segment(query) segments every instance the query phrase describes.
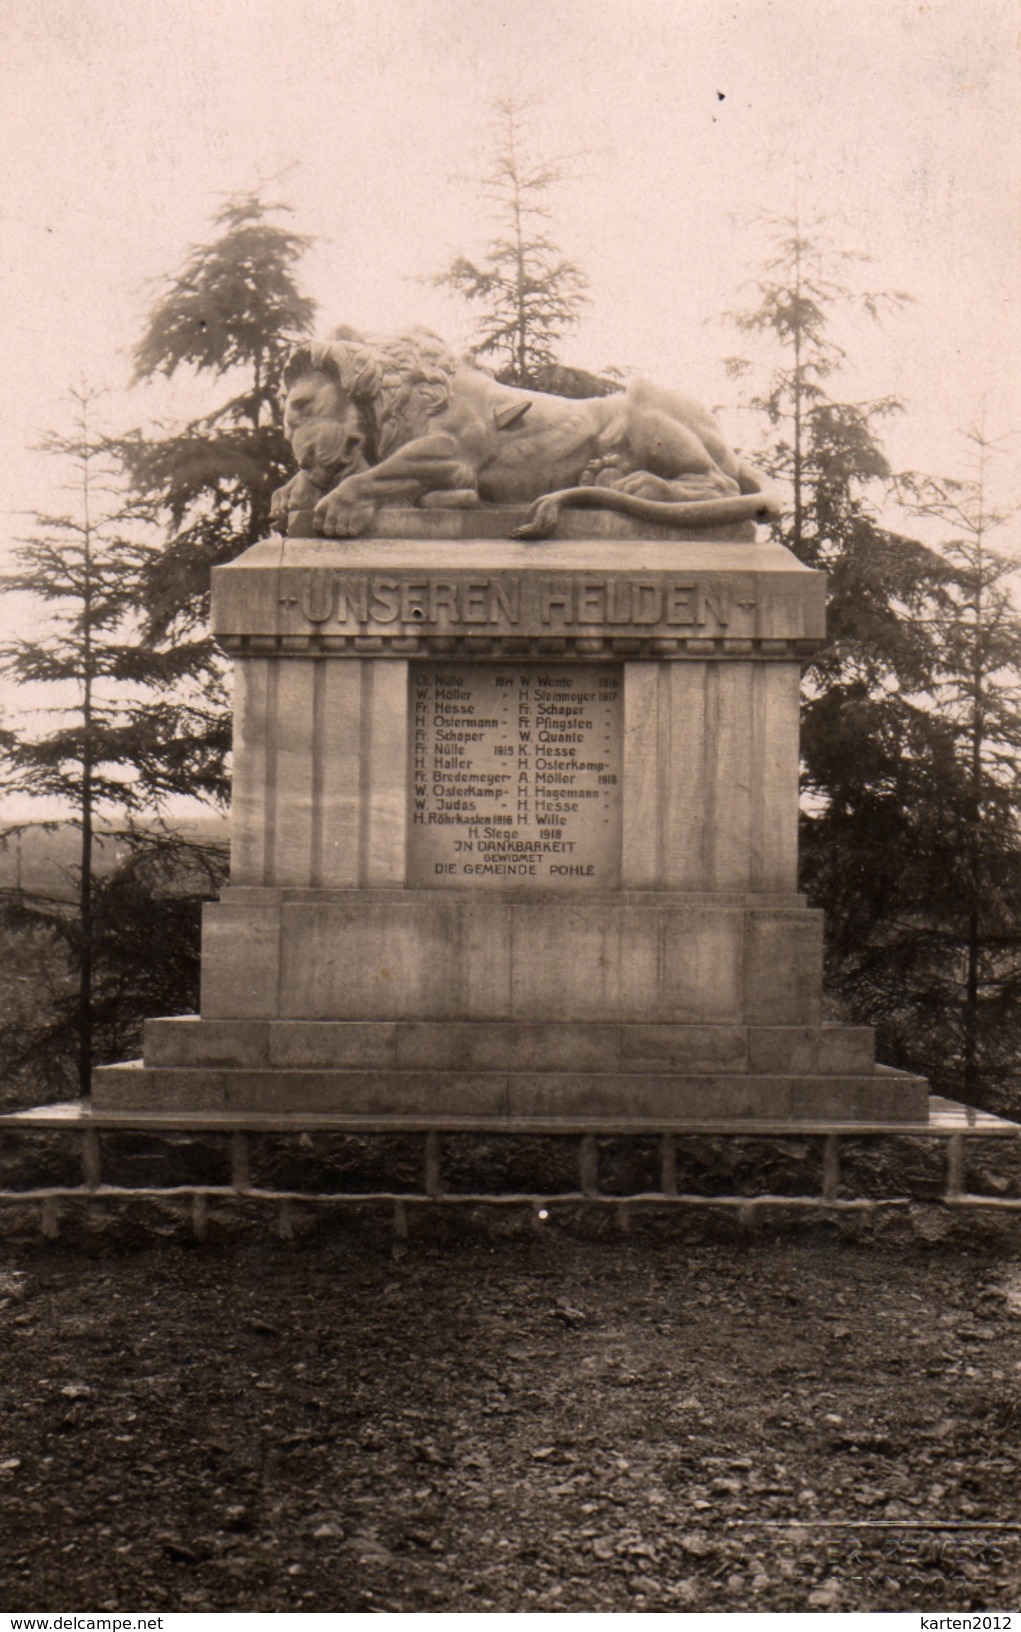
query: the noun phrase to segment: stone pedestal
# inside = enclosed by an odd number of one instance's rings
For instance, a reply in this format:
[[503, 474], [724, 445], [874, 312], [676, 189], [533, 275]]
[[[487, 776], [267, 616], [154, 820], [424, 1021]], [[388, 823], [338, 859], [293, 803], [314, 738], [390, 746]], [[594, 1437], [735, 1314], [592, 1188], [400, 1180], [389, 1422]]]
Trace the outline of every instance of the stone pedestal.
[[373, 1118], [555, 1119], [630, 1122], [925, 1120], [925, 1083], [875, 1066], [869, 1030], [821, 1023], [821, 918], [796, 894], [799, 671], [824, 636], [824, 579], [751, 531], [692, 540], [643, 535], [618, 517], [565, 517], [574, 535], [540, 546], [505, 541], [514, 517], [383, 511], [386, 535], [350, 542], [274, 538], [216, 572], [213, 628], [236, 662], [232, 885], [204, 917], [202, 1016], [148, 1022], [144, 1062], [96, 1070], [94, 1108], [340, 1114]]

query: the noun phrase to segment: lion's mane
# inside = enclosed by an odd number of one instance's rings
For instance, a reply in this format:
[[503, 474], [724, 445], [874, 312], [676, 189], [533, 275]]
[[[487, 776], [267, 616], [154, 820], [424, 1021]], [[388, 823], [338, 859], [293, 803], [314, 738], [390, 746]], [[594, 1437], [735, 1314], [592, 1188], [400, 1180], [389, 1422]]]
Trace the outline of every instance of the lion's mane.
[[430, 330], [417, 327], [388, 336], [362, 335], [348, 328], [338, 329], [329, 340], [306, 342], [292, 352], [283, 371], [284, 393], [311, 369], [335, 378], [346, 394], [365, 413], [373, 436], [375, 461], [383, 459], [391, 450], [423, 432], [428, 420], [445, 408], [450, 401], [453, 377], [460, 361], [441, 338]]

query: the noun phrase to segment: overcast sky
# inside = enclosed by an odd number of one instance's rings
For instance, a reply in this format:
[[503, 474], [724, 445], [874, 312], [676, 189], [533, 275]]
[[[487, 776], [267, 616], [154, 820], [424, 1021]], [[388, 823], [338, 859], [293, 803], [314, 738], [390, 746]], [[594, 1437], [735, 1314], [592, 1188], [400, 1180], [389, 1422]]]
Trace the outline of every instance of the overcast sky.
[[[319, 238], [304, 275], [325, 322], [383, 329], [424, 320], [460, 339], [458, 311], [412, 280], [486, 239], [475, 196], [460, 177], [482, 165], [493, 97], [542, 97], [533, 127], [540, 151], [580, 155], [556, 216], [561, 245], [591, 276], [591, 307], [566, 353], [583, 366], [633, 366], [719, 405], [734, 397], [720, 361], [738, 342], [707, 321], [731, 304], [763, 252], [753, 218], [761, 211], [825, 215], [838, 242], [873, 254], [872, 285], [911, 292], [915, 304], [877, 331], [846, 332], [858, 368], [848, 388], [862, 395], [901, 394], [909, 411], [889, 439], [898, 462], [937, 471], [955, 460], [954, 429], [975, 419], [985, 396], [990, 430], [1021, 428], [1017, 362], [1021, 96], [1018, 0], [500, 0], [17, 0], [0, 21], [3, 311], [7, 322], [6, 365], [0, 378], [0, 466], [6, 511], [43, 503], [44, 474], [23, 449], [45, 429], [64, 423], [63, 393], [79, 378], [114, 388], [109, 410], [116, 426], [140, 422], [156, 400], [124, 388], [154, 279], [178, 266], [225, 195], [263, 185], [294, 206], [296, 227]], [[171, 400], [199, 413], [216, 402], [215, 386]], [[739, 417], [727, 422], [734, 440], [751, 440]]]

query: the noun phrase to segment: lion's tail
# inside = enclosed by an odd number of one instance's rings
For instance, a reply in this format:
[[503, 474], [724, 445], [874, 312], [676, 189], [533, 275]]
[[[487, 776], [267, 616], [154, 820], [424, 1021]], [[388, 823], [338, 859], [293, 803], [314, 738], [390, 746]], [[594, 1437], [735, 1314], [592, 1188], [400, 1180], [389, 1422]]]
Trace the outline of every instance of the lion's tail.
[[512, 535], [515, 539], [540, 540], [551, 536], [556, 528], [563, 507], [584, 507], [608, 509], [634, 518], [667, 527], [690, 529], [733, 525], [750, 521], [769, 521], [781, 513], [779, 495], [746, 466], [741, 477], [754, 475], [757, 486], [738, 495], [705, 500], [665, 501], [646, 499], [609, 487], [580, 486], [545, 495], [534, 502], [525, 521]]

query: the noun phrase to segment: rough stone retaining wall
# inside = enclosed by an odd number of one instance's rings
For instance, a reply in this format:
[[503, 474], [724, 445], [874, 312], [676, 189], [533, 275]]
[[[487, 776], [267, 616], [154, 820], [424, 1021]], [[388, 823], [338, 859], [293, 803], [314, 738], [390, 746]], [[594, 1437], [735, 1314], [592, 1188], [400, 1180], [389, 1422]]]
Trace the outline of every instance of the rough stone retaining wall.
[[531, 1134], [428, 1130], [369, 1133], [329, 1129], [169, 1131], [8, 1121], [0, 1130], [0, 1233], [98, 1241], [128, 1235], [191, 1235], [201, 1240], [226, 1240], [253, 1230], [295, 1240], [314, 1239], [325, 1230], [383, 1230], [399, 1243], [485, 1229], [504, 1235], [538, 1231], [680, 1233], [691, 1239], [746, 1238], [750, 1234], [809, 1230], [850, 1239], [943, 1241], [976, 1238], [1016, 1239], [1021, 1232], [1021, 1131], [1001, 1122], [995, 1135], [968, 1132], [762, 1134], [574, 1132]]

